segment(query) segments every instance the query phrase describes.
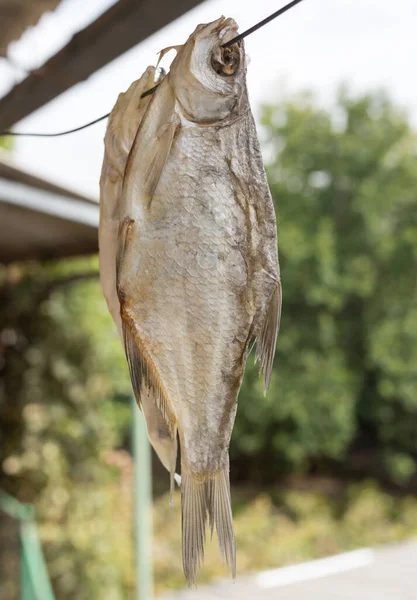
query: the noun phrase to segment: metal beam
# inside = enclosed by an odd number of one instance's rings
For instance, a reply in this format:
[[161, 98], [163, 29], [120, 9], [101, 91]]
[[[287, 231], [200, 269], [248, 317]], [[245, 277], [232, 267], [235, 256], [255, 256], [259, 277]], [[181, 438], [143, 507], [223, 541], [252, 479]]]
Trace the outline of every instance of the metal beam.
[[202, 0], [120, 0], [91, 24], [73, 36], [70, 42], [39, 69], [13, 88], [0, 102], [0, 130], [5, 130], [76, 84], [86, 79], [96, 71], [186, 12], [202, 2]]
[[[26, 183], [2, 178], [0, 168], [0, 263], [7, 264], [14, 261], [31, 260], [45, 260], [87, 254], [95, 254], [98, 250], [97, 229], [99, 221], [99, 204], [86, 199], [71, 196], [70, 192], [53, 185], [49, 189], [41, 189], [48, 187], [48, 181], [34, 180], [32, 185], [27, 185], [32, 178], [26, 179], [27, 174], [22, 173], [22, 178]], [[18, 178], [18, 170], [15, 177]], [[14, 175], [12, 170], [9, 174]]]
[[0, 203], [4, 203], [22, 207], [26, 209], [46, 214], [97, 229], [99, 222], [99, 206], [54, 193], [35, 189], [23, 184], [0, 179]]

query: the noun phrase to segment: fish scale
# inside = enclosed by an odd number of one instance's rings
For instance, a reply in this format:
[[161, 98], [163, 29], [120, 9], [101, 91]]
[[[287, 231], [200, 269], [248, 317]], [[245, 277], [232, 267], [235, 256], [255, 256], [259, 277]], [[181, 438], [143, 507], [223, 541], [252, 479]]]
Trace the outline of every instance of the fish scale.
[[188, 583], [193, 584], [203, 560], [206, 524], [216, 528], [222, 559], [229, 564], [234, 577], [236, 557], [230, 496], [228, 451], [237, 407], [237, 398], [251, 344], [256, 339], [256, 358], [265, 374], [265, 391], [269, 383], [281, 310], [281, 290], [274, 207], [265, 176], [256, 131], [246, 92], [246, 63], [243, 42], [222, 50], [222, 45], [238, 33], [235, 21], [222, 17], [215, 22], [199, 26], [183, 46], [176, 46], [177, 54], [166, 77], [162, 78], [152, 98], [139, 99], [155, 70], [151, 68], [119, 99], [109, 119], [101, 181], [101, 214], [99, 236], [101, 281], [110, 311], [118, 327], [124, 345], [137, 403], [145, 410], [149, 439], [170, 474], [173, 489], [178, 437], [181, 449], [181, 481], [183, 566]]

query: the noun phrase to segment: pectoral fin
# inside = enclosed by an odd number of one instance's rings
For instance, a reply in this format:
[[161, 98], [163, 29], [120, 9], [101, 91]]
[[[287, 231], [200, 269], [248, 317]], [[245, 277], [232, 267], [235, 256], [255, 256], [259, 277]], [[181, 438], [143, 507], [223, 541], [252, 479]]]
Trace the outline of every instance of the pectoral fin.
[[[144, 207], [149, 207], [163, 170], [164, 166], [169, 155], [176, 130], [179, 125], [179, 120], [175, 110], [175, 96], [168, 79], [164, 79], [157, 89], [147, 108], [146, 113], [140, 126], [127, 161], [123, 189], [124, 208], [125, 216], [131, 216], [134, 204]], [[136, 168], [136, 164], [140, 164], [140, 169]]]
[[152, 199], [163, 169], [170, 151], [176, 128], [175, 123], [167, 123], [161, 127], [161, 128], [158, 132], [156, 141], [149, 150], [148, 167], [144, 175], [144, 180], [143, 201], [148, 208], [151, 205]]

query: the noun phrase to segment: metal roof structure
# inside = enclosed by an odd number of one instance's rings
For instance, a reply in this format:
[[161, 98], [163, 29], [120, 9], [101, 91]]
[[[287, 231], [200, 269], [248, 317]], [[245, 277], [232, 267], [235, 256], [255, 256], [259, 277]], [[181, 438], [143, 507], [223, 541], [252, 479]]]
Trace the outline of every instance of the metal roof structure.
[[[118, 0], [92, 23], [74, 35], [70, 42], [38, 69], [12, 88], [0, 101], [0, 130], [7, 129], [76, 84], [86, 79], [92, 74], [172, 21], [202, 2], [202, 0]], [[98, 203], [60, 187], [19, 169], [9, 161], [0, 157], [0, 263], [7, 263], [19, 260], [56, 258], [98, 252], [97, 232], [99, 213]], [[35, 25], [44, 12], [55, 9], [61, 0], [0, 0], [0, 56], [6, 56], [8, 43], [18, 39], [28, 27]]]
[[[76, 84], [86, 79], [96, 71], [191, 9], [200, 4], [203, 0], [119, 0], [90, 25], [75, 34], [68, 44], [42, 66], [19, 83], [4, 97], [0, 99], [0, 131], [8, 128]], [[2, 31], [0, 27], [0, 47], [2, 44]], [[36, 0], [35, 5], [41, 0]], [[0, 0], [0, 10], [2, 5]]]
[[99, 206], [97, 202], [46, 181], [18, 168], [0, 156], [0, 262], [6, 264], [15, 261], [31, 259], [47, 259], [96, 253], [98, 249], [97, 231], [99, 219]]
[[61, 0], [0, 0], [0, 56], [6, 57], [8, 45], [12, 42], [18, 40], [24, 31], [31, 26], [36, 25], [42, 14], [55, 9]]

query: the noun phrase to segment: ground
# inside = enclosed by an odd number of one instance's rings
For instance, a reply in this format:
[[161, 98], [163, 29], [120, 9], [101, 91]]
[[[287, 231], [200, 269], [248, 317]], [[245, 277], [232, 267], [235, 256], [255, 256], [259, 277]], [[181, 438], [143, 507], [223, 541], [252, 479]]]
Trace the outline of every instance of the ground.
[[196, 590], [190, 590], [163, 596], [160, 600], [216, 600], [220, 598], [247, 600], [251, 599], [264, 600], [310, 600], [314, 599], [327, 600], [415, 600], [417, 596], [417, 540], [403, 543], [390, 545], [374, 549], [362, 549], [330, 558], [260, 573], [249, 578], [239, 577], [235, 583], [227, 582]]

